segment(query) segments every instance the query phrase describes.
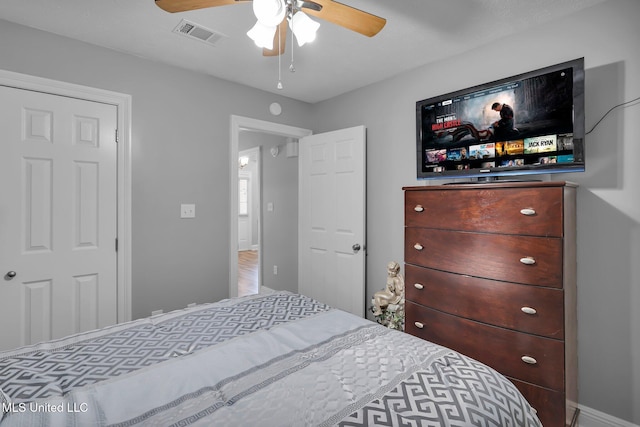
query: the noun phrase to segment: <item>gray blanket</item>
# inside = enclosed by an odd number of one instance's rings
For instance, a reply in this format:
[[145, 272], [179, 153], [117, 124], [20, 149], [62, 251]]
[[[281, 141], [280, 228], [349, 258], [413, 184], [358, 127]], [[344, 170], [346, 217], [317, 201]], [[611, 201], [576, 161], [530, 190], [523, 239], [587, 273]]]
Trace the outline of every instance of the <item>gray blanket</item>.
[[304, 296], [282, 291], [208, 304], [69, 337], [64, 339], [0, 353], [0, 397], [2, 426], [133, 426], [137, 425], [180, 426], [315, 426], [330, 425], [353, 426], [541, 426], [533, 410], [510, 382], [491, 368], [453, 351], [329, 307]]

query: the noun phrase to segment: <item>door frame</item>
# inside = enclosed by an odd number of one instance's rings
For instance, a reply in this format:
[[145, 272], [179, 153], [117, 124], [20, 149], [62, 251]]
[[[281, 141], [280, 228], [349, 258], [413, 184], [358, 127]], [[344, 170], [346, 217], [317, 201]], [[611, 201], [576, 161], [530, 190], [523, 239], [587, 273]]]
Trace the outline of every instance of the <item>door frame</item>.
[[117, 164], [117, 231], [116, 235], [118, 248], [117, 253], [117, 322], [120, 323], [131, 320], [132, 306], [132, 292], [131, 279], [132, 275], [131, 258], [131, 95], [39, 77], [4, 70], [0, 69], [0, 85], [20, 89], [28, 90], [113, 105], [117, 107], [117, 139], [118, 143]]
[[[229, 264], [229, 296], [234, 297], [238, 296], [238, 255], [237, 250], [238, 232], [237, 228], [238, 206], [238, 162], [240, 131], [247, 130], [293, 138], [301, 138], [312, 134], [312, 130], [240, 116], [231, 115], [230, 120], [230, 187], [230, 220], [232, 223], [230, 227]], [[262, 259], [263, 253], [262, 246], [259, 249], [259, 265], [262, 265]], [[260, 238], [260, 247], [262, 244], [262, 239]]]

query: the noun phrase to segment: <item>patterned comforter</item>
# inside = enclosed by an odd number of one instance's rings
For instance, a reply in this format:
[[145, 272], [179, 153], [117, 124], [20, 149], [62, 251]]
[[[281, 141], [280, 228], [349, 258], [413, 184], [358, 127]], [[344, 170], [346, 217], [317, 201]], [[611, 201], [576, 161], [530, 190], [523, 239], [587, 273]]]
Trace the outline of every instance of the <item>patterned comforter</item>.
[[511, 383], [489, 367], [453, 351], [329, 307], [310, 298], [286, 292], [274, 292], [212, 303], [0, 353], [0, 423], [2, 427], [19, 426], [258, 426], [541, 426], [534, 411]]

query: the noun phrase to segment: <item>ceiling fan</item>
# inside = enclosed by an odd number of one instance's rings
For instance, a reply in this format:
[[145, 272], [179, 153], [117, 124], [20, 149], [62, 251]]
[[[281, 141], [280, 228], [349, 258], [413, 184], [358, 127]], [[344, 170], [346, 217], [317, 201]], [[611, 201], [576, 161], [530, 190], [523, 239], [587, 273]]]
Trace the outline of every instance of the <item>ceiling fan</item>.
[[[386, 25], [386, 19], [377, 16], [332, 0], [253, 0], [253, 7], [258, 23], [247, 33], [263, 50], [263, 56], [276, 56], [284, 54], [287, 26], [291, 27], [299, 45], [312, 40], [319, 25], [310, 19], [307, 15], [319, 18], [338, 25], [369, 37], [376, 35]], [[173, 13], [220, 6], [250, 2], [252, 0], [155, 0], [156, 5], [165, 11]]]

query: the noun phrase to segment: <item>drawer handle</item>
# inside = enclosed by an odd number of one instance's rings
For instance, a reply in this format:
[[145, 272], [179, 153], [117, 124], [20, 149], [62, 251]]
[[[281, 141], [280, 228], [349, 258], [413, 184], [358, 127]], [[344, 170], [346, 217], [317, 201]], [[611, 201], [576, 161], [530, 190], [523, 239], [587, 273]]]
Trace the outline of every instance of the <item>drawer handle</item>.
[[536, 213], [535, 209], [531, 208], [524, 208], [520, 210], [520, 213], [526, 216], [532, 216], [536, 214]]
[[418, 212], [422, 212], [424, 211], [424, 207], [421, 205], [417, 205], [414, 207], [414, 211]]
[[424, 324], [420, 322], [416, 322], [418, 321], [414, 322], [415, 326], [420, 329], [423, 329], [424, 328]]
[[530, 315], [534, 315], [538, 312], [533, 308], [529, 307], [525, 306], [526, 307], [522, 307], [521, 310], [523, 312], [526, 314]]
[[417, 243], [414, 246], [415, 249], [419, 251], [422, 251], [424, 248], [421, 244]]
[[521, 357], [521, 360], [526, 363], [529, 364], [533, 365], [537, 364], [537, 360], [534, 358], [526, 355]]
[[526, 265], [534, 265], [536, 262], [534, 258], [529, 256], [528, 257], [524, 257], [520, 259], [520, 262]]
[[414, 286], [416, 289], [420, 290], [424, 289], [424, 286], [423, 285], [419, 283], [415, 283]]

